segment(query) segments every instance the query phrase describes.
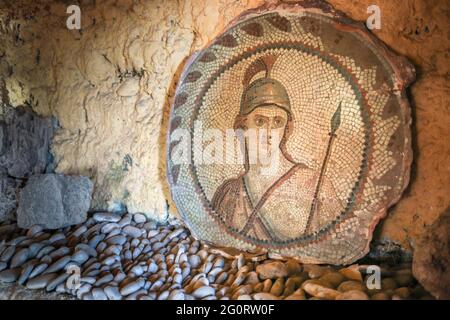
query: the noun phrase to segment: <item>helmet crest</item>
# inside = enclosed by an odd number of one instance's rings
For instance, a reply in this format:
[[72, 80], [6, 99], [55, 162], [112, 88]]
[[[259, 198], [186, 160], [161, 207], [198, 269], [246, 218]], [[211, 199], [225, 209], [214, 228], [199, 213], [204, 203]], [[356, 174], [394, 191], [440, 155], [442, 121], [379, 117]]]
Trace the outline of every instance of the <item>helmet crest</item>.
[[[271, 104], [275, 105], [290, 113], [290, 103], [287, 91], [283, 85], [277, 80], [271, 78], [271, 72], [274, 64], [278, 57], [272, 53], [259, 58], [252, 62], [245, 72], [243, 80], [244, 90], [241, 100], [240, 113], [242, 115], [248, 114], [258, 107]], [[260, 72], [265, 71], [265, 77], [252, 81], [256, 74], [261, 73]]]

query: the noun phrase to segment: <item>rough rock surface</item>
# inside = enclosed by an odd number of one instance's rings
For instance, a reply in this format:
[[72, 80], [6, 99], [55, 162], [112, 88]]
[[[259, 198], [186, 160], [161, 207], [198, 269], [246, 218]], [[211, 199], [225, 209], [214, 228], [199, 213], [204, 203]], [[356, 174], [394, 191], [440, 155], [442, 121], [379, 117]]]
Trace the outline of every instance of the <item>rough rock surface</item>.
[[13, 178], [9, 177], [6, 173], [2, 173], [0, 168], [0, 221], [3, 221], [11, 219], [14, 217], [14, 211], [17, 205], [16, 191], [18, 184], [19, 186], [19, 181]]
[[[167, 203], [175, 210], [166, 187], [165, 166], [165, 137], [170, 101], [184, 61], [192, 52], [201, 48], [214, 37], [235, 17], [247, 9], [261, 5], [264, 0], [226, 1], [171, 0], [165, 1], [83, 1], [81, 7], [81, 30], [68, 30], [65, 26], [67, 5], [58, 1], [47, 1], [45, 5], [31, 0], [20, 0], [9, 3], [4, 1], [0, 9], [0, 74], [10, 103], [17, 107], [28, 101], [36, 112], [42, 115], [54, 115], [62, 127], [56, 135], [53, 150], [58, 162], [57, 171], [92, 177], [95, 183], [94, 206], [99, 209], [127, 207], [130, 212], [140, 212], [163, 221], [168, 215]], [[403, 0], [400, 5], [397, 1], [376, 1], [381, 10], [381, 29], [372, 31], [392, 49], [412, 61], [419, 71], [417, 80], [411, 89], [414, 120], [414, 164], [411, 186], [377, 231], [376, 238], [393, 240], [408, 249], [449, 204], [448, 184], [450, 179], [448, 142], [450, 115], [447, 108], [450, 89], [448, 83], [449, 72], [447, 32], [450, 22], [447, 16], [449, 1]], [[352, 18], [363, 22], [368, 18], [367, 7], [373, 4], [373, 0], [329, 0], [331, 4]]]
[[0, 221], [14, 218], [14, 211], [17, 206], [17, 191], [23, 184], [24, 180], [33, 174], [43, 173], [48, 169], [51, 162], [50, 143], [53, 136], [56, 123], [53, 119], [40, 117], [30, 110], [22, 107], [14, 108], [7, 106], [3, 101], [3, 97], [0, 93]]
[[425, 234], [414, 249], [413, 262], [413, 273], [423, 286], [438, 299], [450, 300], [450, 206], [440, 217], [439, 219], [428, 228]]
[[40, 174], [31, 177], [20, 194], [17, 215], [17, 221], [20, 228], [29, 228], [35, 225], [40, 225], [47, 229], [56, 229], [80, 223], [86, 220], [88, 210], [89, 210], [93, 188], [93, 184], [88, 178], [80, 176], [67, 176], [59, 174]]
[[39, 117], [33, 112], [22, 107], [13, 108], [3, 105], [0, 108], [3, 110], [0, 114], [0, 168], [6, 169], [9, 176], [17, 178], [26, 178], [33, 174], [42, 173], [46, 170], [49, 160], [50, 155], [49, 150], [55, 127], [54, 121], [50, 118]]

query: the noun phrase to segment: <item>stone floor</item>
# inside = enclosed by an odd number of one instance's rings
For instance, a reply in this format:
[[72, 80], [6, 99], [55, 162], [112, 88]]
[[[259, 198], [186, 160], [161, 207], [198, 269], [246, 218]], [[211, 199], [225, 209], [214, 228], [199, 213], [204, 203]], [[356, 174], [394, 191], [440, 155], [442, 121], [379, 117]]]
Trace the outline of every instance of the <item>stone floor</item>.
[[228, 248], [213, 248], [193, 238], [188, 230], [176, 219], [162, 225], [146, 220], [145, 216], [126, 214], [122, 216], [102, 211], [91, 216], [82, 224], [51, 231], [35, 226], [28, 230], [19, 229], [14, 222], [0, 224], [0, 299], [38, 299], [135, 300], [179, 300], [210, 299], [270, 300], [281, 299], [292, 300], [343, 299], [373, 300], [388, 299], [433, 299], [412, 276], [411, 264], [379, 265], [381, 276], [381, 289], [369, 289], [366, 284], [370, 282], [369, 265], [355, 265], [343, 267], [304, 265], [293, 259], [272, 259], [263, 254], [242, 253]]
[[47, 292], [44, 290], [30, 290], [23, 286], [16, 283], [4, 283], [0, 282], [0, 300], [77, 300], [77, 298], [71, 295], [66, 294], [62, 294], [54, 292]]

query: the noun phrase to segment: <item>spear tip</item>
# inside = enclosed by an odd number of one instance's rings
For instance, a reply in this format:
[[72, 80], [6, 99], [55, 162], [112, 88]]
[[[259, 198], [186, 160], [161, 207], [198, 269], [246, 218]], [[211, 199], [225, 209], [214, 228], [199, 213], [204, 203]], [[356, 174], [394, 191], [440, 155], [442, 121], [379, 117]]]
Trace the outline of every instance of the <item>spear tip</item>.
[[331, 122], [331, 133], [334, 134], [339, 127], [341, 123], [341, 108], [342, 100], [340, 103], [339, 101], [339, 105], [332, 117]]

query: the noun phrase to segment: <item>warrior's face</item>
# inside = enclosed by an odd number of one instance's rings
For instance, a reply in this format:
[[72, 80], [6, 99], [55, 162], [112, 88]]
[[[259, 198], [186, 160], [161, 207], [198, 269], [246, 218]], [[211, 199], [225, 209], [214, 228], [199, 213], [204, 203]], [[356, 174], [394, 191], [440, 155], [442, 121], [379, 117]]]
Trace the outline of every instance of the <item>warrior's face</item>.
[[256, 130], [256, 136], [263, 141], [260, 141], [269, 147], [278, 147], [285, 130], [288, 118], [286, 111], [275, 105], [268, 105], [255, 108], [252, 112], [247, 115], [246, 120], [246, 125], [247, 129], [252, 129]]

